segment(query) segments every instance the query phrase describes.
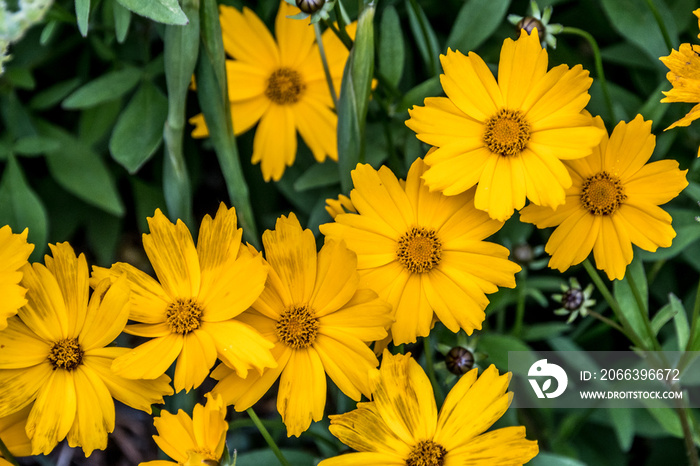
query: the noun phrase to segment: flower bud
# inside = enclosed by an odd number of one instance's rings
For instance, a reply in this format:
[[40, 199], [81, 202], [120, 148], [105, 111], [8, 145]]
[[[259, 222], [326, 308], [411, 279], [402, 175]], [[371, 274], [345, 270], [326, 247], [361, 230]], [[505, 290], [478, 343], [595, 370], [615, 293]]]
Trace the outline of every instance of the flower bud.
[[446, 368], [452, 373], [457, 375], [461, 375], [467, 372], [473, 368], [475, 360], [472, 352], [465, 348], [458, 346], [452, 348], [445, 357]]
[[531, 34], [534, 29], [538, 29], [538, 35], [543, 43], [546, 39], [546, 35], [547, 33], [546, 28], [540, 20], [532, 16], [526, 16], [519, 21], [516, 26], [519, 29], [525, 29], [528, 34]]
[[305, 13], [312, 14], [318, 11], [324, 6], [325, 0], [296, 0], [296, 4], [299, 9]]

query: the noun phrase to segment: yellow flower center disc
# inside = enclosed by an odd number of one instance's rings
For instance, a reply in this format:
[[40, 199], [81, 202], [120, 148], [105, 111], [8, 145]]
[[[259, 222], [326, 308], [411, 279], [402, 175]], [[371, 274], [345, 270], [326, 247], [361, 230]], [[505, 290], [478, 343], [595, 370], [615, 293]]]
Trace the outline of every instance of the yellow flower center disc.
[[584, 208], [594, 215], [609, 215], [615, 212], [626, 198], [622, 185], [619, 179], [604, 171], [587, 178], [582, 185], [581, 202]]
[[187, 334], [199, 328], [201, 324], [202, 308], [194, 301], [190, 299], [182, 299], [180, 298], [169, 304], [166, 310], [166, 321], [172, 333]]
[[413, 227], [399, 239], [397, 252], [398, 260], [406, 269], [413, 273], [421, 273], [429, 271], [434, 267], [439, 264], [441, 257], [441, 243], [437, 237], [434, 230], [421, 227]]
[[408, 466], [443, 466], [445, 463], [445, 456], [448, 454], [444, 447], [430, 440], [426, 440], [420, 442], [414, 447], [406, 460], [405, 465]]
[[72, 338], [60, 340], [53, 345], [49, 353], [48, 358], [54, 369], [62, 369], [70, 371], [78, 367], [82, 362], [84, 352], [82, 350], [77, 340], [77, 339]]
[[312, 312], [305, 306], [285, 310], [276, 324], [276, 332], [280, 341], [295, 349], [300, 349], [309, 347], [314, 343], [318, 330], [318, 320], [314, 317]]
[[268, 79], [265, 94], [271, 101], [279, 105], [286, 105], [293, 104], [299, 101], [306, 88], [306, 84], [304, 83], [300, 74], [296, 71], [289, 68], [280, 68], [272, 73]]
[[484, 135], [484, 142], [487, 147], [492, 153], [504, 156], [511, 156], [518, 155], [526, 146], [530, 139], [531, 130], [529, 124], [523, 114], [518, 110], [500, 109], [496, 114], [488, 119], [485, 124], [486, 128]]

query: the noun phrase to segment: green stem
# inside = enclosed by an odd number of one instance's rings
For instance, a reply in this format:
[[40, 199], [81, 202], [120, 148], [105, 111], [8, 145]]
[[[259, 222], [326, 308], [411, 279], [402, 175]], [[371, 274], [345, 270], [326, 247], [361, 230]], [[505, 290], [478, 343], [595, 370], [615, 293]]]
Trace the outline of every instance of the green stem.
[[314, 23], [314, 29], [316, 40], [319, 50], [326, 79], [328, 87], [334, 104], [334, 107], [337, 111], [338, 105], [338, 98], [335, 89], [332, 76], [330, 70], [324, 48], [320, 27], [318, 23]]
[[671, 40], [667, 29], [662, 19], [658, 10], [654, 4], [652, 0], [645, 0], [654, 17], [661, 32], [666, 46], [668, 50], [673, 49], [673, 45]]
[[1, 457], [15, 466], [19, 466], [18, 462], [16, 460], [12, 454], [1, 439], [0, 440], [0, 455]]
[[649, 318], [647, 308], [642, 298], [633, 275], [631, 272], [626, 274], [626, 277], [635, 300], [637, 308], [646, 331], [652, 343], [654, 350], [661, 351], [661, 348], [653, 330]]
[[655, 262], [650, 270], [647, 274], [647, 283], [649, 284], [649, 288], [654, 281], [658, 275], [658, 274], [664, 265], [665, 265], [666, 261], [665, 259], [662, 259]]
[[599, 47], [594, 37], [590, 34], [582, 29], [571, 27], [564, 27], [561, 32], [580, 36], [587, 40], [591, 46], [593, 51], [597, 77], [600, 82], [604, 98], [610, 117], [611, 121], [617, 121], [611, 97], [607, 86], [607, 82], [604, 75], [602, 60]]
[[260, 420], [252, 408], [246, 409], [246, 411], [261, 434], [270, 448], [273, 452], [282, 466], [291, 466], [289, 462], [288, 462], [262, 422]]
[[328, 25], [344, 44], [348, 50], [352, 49], [354, 41], [350, 37], [347, 32], [346, 28], [347, 24], [345, 21], [345, 15], [341, 10], [342, 6], [338, 0], [334, 6], [334, 10], [336, 14], [336, 19], [338, 26], [336, 29], [333, 24], [334, 23], [327, 22]]
[[625, 330], [618, 324], [612, 320], [602, 315], [595, 311], [589, 310], [586, 312], [592, 317], [600, 321], [617, 330], [627, 336]]
[[606, 301], [617, 318], [622, 324], [623, 332], [634, 345], [642, 349], [646, 349], [643, 343], [632, 329], [631, 325], [620, 308], [617, 302], [603, 282], [595, 269], [587, 258], [583, 263], [584, 267], [599, 291]]
[[445, 396], [441, 386], [438, 383], [434, 367], [432, 345], [431, 345], [429, 336], [425, 336], [427, 337], [423, 337], [424, 351], [426, 359], [426, 370], [429, 378], [433, 387], [434, 392], [436, 397], [436, 402], [438, 407], [442, 405]]
[[675, 409], [679, 417], [683, 433], [686, 452], [690, 466], [700, 466], [700, 461], [697, 450], [694, 443], [692, 431], [689, 423], [687, 410], [678, 399], [674, 399]]
[[690, 333], [691, 337], [688, 341], [688, 343], [686, 347], [686, 351], [690, 351], [694, 340], [693, 336], [698, 332], [698, 328], [700, 317], [700, 283], [699, 281], [696, 295], [696, 299], [694, 305], [693, 312], [691, 320], [691, 328]]
[[521, 284], [516, 287], [517, 296], [515, 322], [512, 329], [512, 333], [515, 337], [519, 337], [522, 332], [525, 313], [525, 300], [526, 296], [525, 291], [525, 284]]

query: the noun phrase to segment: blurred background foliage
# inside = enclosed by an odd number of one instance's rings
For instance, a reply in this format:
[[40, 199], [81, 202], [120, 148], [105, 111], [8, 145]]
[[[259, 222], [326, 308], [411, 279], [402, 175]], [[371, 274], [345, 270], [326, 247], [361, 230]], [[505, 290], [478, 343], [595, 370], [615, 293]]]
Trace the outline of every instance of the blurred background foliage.
[[[373, 8], [374, 43], [355, 53], [360, 65], [373, 65], [377, 84], [360, 115], [359, 127], [351, 127], [352, 115], [340, 116], [339, 138], [353, 146], [354, 156], [318, 165], [300, 138], [296, 162], [277, 183], [264, 183], [258, 166], [251, 165], [253, 130], [235, 139], [233, 156], [239, 157], [243, 177], [233, 183], [216, 152], [216, 139], [192, 140], [186, 119], [201, 112], [196, 92], [180, 93], [185, 115], [174, 113], [175, 98], [166, 79], [165, 35], [186, 33], [160, 23], [184, 24], [188, 5], [197, 16], [197, 2], [183, 2], [183, 12], [166, 8], [170, 0], [135, 2], [128, 0], [57, 0], [42, 20], [9, 49], [11, 56], [0, 79], [0, 224], [10, 224], [16, 232], [29, 227], [29, 240], [37, 245], [31, 260], [41, 260], [49, 243], [68, 241], [93, 264], [108, 266], [119, 259], [147, 269], [139, 235], [147, 230], [146, 219], [159, 207], [172, 218], [182, 217], [192, 229], [222, 201], [229, 204], [243, 181], [247, 187], [257, 233], [273, 227], [276, 217], [293, 211], [318, 235], [318, 225], [331, 220], [324, 208], [325, 199], [348, 193], [348, 170], [356, 160], [388, 165], [400, 178], [427, 149], [405, 125], [407, 109], [429, 96], [441, 95], [439, 55], [449, 48], [477, 52], [494, 70], [504, 38], [516, 38], [516, 29], [505, 19], [508, 14], [526, 15], [530, 4], [524, 0], [382, 0], [375, 3], [343, 1], [350, 18], [357, 18], [359, 9]], [[642, 295], [634, 298], [626, 279], [608, 286], [640, 337], [667, 350], [700, 350], [697, 290], [700, 267], [700, 208], [700, 159], [695, 158], [700, 140], [700, 123], [663, 133], [663, 129], [686, 113], [690, 105], [660, 103], [661, 91], [670, 89], [660, 58], [684, 42], [698, 43], [694, 0], [542, 0], [539, 7], [554, 6], [552, 22], [564, 25], [555, 49], [549, 49], [550, 66], [582, 64], [594, 78], [588, 111], [603, 118], [609, 131], [621, 120], [629, 121], [638, 113], [651, 120], [658, 142], [652, 159], [674, 158], [688, 171], [689, 187], [665, 208], [673, 217], [677, 236], [672, 247], [652, 253], [635, 250], [635, 260], [626, 273], [633, 275]], [[552, 312], [561, 306], [551, 298], [573, 276], [585, 287], [591, 280], [581, 265], [562, 274], [548, 269], [543, 248], [547, 235], [513, 216], [494, 239], [512, 250], [512, 258], [524, 266], [515, 289], [492, 294], [483, 331], [468, 339], [462, 334], [454, 335], [438, 324], [427, 345], [406, 345], [420, 361], [436, 360], [436, 375], [446, 393], [455, 379], [441, 362], [452, 346], [470, 347], [482, 368], [491, 363], [506, 371], [508, 350], [628, 350], [632, 344], [620, 333], [593, 317], [580, 318], [570, 324]], [[669, 409], [559, 410], [510, 410], [498, 425], [525, 424], [529, 438], [539, 439], [541, 453], [530, 465], [671, 465], [687, 463], [681, 421], [676, 410]], [[258, 407], [268, 414], [266, 424], [293, 465], [309, 465], [344, 448], [327, 432], [327, 420], [317, 423], [299, 439], [287, 439], [270, 397]], [[155, 451], [149, 436], [151, 419], [128, 413], [106, 453], [98, 453], [83, 464], [131, 464], [128, 447]], [[276, 464], [246, 416], [234, 415], [228, 448], [239, 450], [238, 466]], [[176, 183], [164, 143], [165, 122], [183, 125], [184, 178]], [[221, 0], [217, 3], [253, 9], [272, 30], [278, 0]], [[335, 390], [326, 413], [352, 410], [352, 402]], [[599, 46], [609, 99], [596, 68], [595, 47], [580, 30], [590, 34]], [[697, 410], [686, 411], [694, 443], [700, 442]], [[612, 318], [607, 302], [596, 290], [594, 311]], [[255, 229], [249, 231], [248, 241], [256, 243]]]

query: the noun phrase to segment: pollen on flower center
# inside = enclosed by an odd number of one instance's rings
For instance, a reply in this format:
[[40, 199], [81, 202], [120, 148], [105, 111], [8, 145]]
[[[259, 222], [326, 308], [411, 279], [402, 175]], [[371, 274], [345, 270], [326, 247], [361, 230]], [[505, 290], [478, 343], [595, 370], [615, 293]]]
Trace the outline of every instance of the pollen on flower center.
[[487, 147], [492, 153], [504, 156], [512, 156], [519, 155], [526, 146], [530, 139], [531, 131], [530, 125], [520, 110], [500, 109], [496, 114], [488, 119], [485, 124], [486, 128], [484, 135], [484, 142]]
[[421, 227], [413, 227], [399, 239], [397, 253], [398, 261], [407, 269], [413, 273], [422, 273], [430, 271], [432, 268], [439, 264], [441, 257], [441, 243], [434, 230]]
[[166, 321], [172, 333], [187, 334], [199, 328], [201, 324], [201, 318], [203, 311], [199, 304], [190, 298], [185, 299], [179, 298], [169, 304], [166, 310]]
[[301, 75], [295, 70], [288, 68], [280, 68], [272, 73], [268, 79], [265, 94], [271, 101], [279, 105], [286, 105], [293, 104], [299, 101], [306, 89], [306, 85], [303, 81]]
[[52, 365], [54, 370], [61, 369], [71, 371], [77, 368], [82, 362], [84, 353], [76, 338], [68, 338], [55, 342], [49, 352], [48, 359]]
[[415, 446], [413, 448], [405, 462], [405, 466], [443, 466], [445, 463], [445, 456], [448, 454], [444, 447], [430, 440], [425, 440], [420, 442]]
[[615, 212], [626, 198], [622, 184], [618, 178], [611, 175], [604, 171], [587, 178], [582, 185], [582, 190], [580, 198], [584, 208], [594, 215], [609, 215]]
[[298, 307], [294, 307], [284, 311], [276, 324], [276, 331], [278, 339], [294, 349], [302, 349], [311, 346], [314, 342], [317, 335], [319, 324], [313, 313], [306, 305]]

